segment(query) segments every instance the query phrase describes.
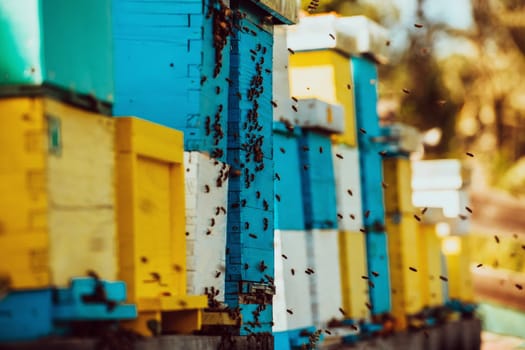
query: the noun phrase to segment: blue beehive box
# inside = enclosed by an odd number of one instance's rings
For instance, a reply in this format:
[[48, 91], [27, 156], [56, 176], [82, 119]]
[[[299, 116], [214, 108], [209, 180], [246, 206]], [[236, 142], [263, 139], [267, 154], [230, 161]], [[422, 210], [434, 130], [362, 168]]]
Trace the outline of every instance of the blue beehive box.
[[378, 153], [383, 150], [384, 146], [376, 141], [382, 136], [377, 110], [377, 69], [374, 63], [364, 58], [356, 57], [352, 57], [351, 62], [353, 75], [357, 126], [360, 130], [357, 132], [360, 155], [362, 194], [362, 205], [364, 213], [368, 212], [368, 215], [364, 216], [364, 224], [367, 230], [373, 230], [374, 226], [378, 227], [379, 231], [382, 231], [377, 224], [384, 226], [385, 219], [384, 198], [382, 184], [383, 179], [382, 160], [382, 156]]
[[299, 159], [299, 139], [301, 131], [297, 126], [292, 131], [288, 130], [282, 122], [275, 122], [273, 139], [274, 143], [274, 154], [275, 174], [274, 187], [276, 198], [274, 202], [275, 206], [274, 220], [275, 224], [275, 229], [284, 230], [305, 230], [305, 222], [303, 210], [302, 189], [300, 173], [301, 163]]
[[335, 187], [335, 179], [331, 147], [330, 135], [313, 130], [303, 129], [299, 144], [300, 169], [303, 192], [303, 196], [305, 223], [306, 229], [310, 229], [337, 228], [337, 213]]
[[61, 98], [109, 113], [113, 99], [113, 72], [111, 22], [111, 0], [0, 0], [0, 75], [0, 94], [8, 95], [39, 93], [45, 88], [46, 92], [56, 94]]
[[45, 290], [25, 291], [20, 291], [9, 293], [4, 299], [0, 300], [0, 342], [30, 340], [32, 340], [50, 335], [53, 329], [52, 316], [52, 293], [51, 289], [43, 289]]
[[214, 36], [222, 34], [215, 31], [218, 27], [213, 25], [214, 18], [224, 16], [229, 19], [225, 13], [225, 9], [210, 0], [167, 1], [163, 2], [120, 0], [113, 0], [113, 19], [115, 71], [115, 97], [114, 114], [118, 116], [136, 115], [159, 124], [185, 131], [185, 150], [209, 152], [212, 157], [222, 160], [226, 160], [226, 145], [229, 78], [229, 55], [230, 39], [225, 35], [224, 47], [216, 51], [214, 44]]

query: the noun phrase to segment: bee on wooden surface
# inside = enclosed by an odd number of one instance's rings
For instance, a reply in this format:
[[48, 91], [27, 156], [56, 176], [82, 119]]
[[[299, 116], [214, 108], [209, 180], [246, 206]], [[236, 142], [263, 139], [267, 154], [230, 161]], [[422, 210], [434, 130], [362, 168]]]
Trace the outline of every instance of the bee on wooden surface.
[[372, 310], [372, 305], [370, 303], [366, 302], [365, 305], [369, 310]]
[[448, 280], [448, 278], [444, 276], [441, 276], [440, 274], [439, 278], [443, 281], [447, 282]]
[[421, 210], [421, 214], [423, 215], [427, 212], [428, 208], [429, 207], [426, 207]]
[[293, 314], [293, 311], [290, 309], [286, 309], [287, 313], [291, 315]]
[[249, 269], [249, 264], [245, 263], [243, 266], [245, 270]]
[[343, 215], [339, 213], [337, 213], [337, 216], [339, 220], [343, 219]]
[[274, 108], [278, 107], [277, 103], [276, 102], [272, 100], [271, 103]]
[[344, 316], [346, 316], [346, 313], [343, 308], [339, 307], [339, 312]]
[[472, 209], [467, 206], [465, 208], [468, 212], [472, 214], [473, 213]]
[[335, 40], [335, 36], [334, 35], [330, 33], [329, 35], [331, 39], [332, 38], [334, 40]]
[[309, 166], [305, 164], [304, 166], [303, 164], [303, 170], [307, 171], [309, 168]]
[[349, 214], [350, 218], [353, 220], [355, 220], [355, 215], [353, 214]]
[[351, 189], [347, 189], [347, 193], [351, 196], [353, 196], [353, 191], [352, 193]]
[[266, 212], [269, 208], [269, 203], [265, 200], [263, 200], [263, 208]]
[[281, 180], [280, 175], [277, 173], [275, 173], [275, 177], [279, 182]]
[[382, 184], [382, 186], [385, 190], [388, 186], [388, 184], [383, 181]]
[[284, 154], [286, 153], [286, 150], [282, 147], [280, 147], [280, 152]]
[[287, 255], [283, 254], [280, 255], [285, 259], [288, 259]]
[[483, 264], [479, 263], [479, 265], [478, 263], [476, 267], [479, 268], [483, 266]]
[[470, 157], [474, 157], [474, 154], [469, 152], [466, 152], [466, 155]]
[[295, 269], [291, 268], [290, 272], [291, 272], [292, 275], [295, 275]]
[[364, 217], [367, 218], [368, 218], [370, 214], [370, 210], [368, 210], [364, 213]]
[[269, 224], [269, 220], [267, 218], [263, 218], [263, 229], [265, 232], [268, 228]]
[[466, 220], [468, 217], [466, 215], [460, 214], [457, 216], [462, 220]]
[[414, 218], [419, 222], [421, 221], [421, 219], [418, 215], [414, 214]]
[[320, 146], [319, 149], [319, 153], [323, 153], [323, 147]]
[[332, 333], [327, 329], [324, 330], [326, 334], [331, 335]]
[[387, 155], [387, 151], [383, 150], [384, 151], [380, 151], [378, 154], [383, 157]]
[[221, 274], [220, 270], [219, 272], [218, 270], [215, 274], [215, 278], [219, 278]]
[[290, 48], [288, 48], [288, 50], [291, 54], [295, 54], [295, 51]]
[[417, 23], [413, 25], [415, 26], [414, 27], [418, 28], [422, 28], [424, 26], [421, 24]]
[[302, 148], [304, 152], [305, 152], [309, 151], [309, 147], [307, 146], [303, 146]]
[[515, 286], [518, 290], [522, 290], [523, 288], [521, 284], [515, 284]]
[[250, 226], [249, 222], [245, 222], [245, 230], [248, 230]]
[[210, 225], [212, 228], [215, 224], [215, 220], [216, 219], [212, 218], [210, 220]]
[[368, 280], [369, 280], [369, 277], [367, 276], [363, 276], [365, 275], [361, 276], [361, 279]]
[[143, 255], [140, 259], [142, 263], [148, 263], [148, 258], [144, 256]]
[[298, 112], [298, 110], [296, 106], [292, 105], [292, 109], [294, 112]]
[[203, 85], [204, 83], [205, 81], [206, 83], [207, 78], [208, 77], [204, 76], [202, 78], [201, 76], [200, 84]]
[[296, 102], [297, 104], [298, 100], [296, 97], [292, 96], [291, 99], [295, 102]]
[[496, 235], [495, 234], [494, 238], [497, 244], [498, 243], [499, 245], [500, 241], [500, 240], [498, 236]]
[[385, 43], [386, 46], [390, 46], [391, 43], [388, 39]]
[[417, 269], [413, 267], [409, 267], [410, 270], [414, 272], [417, 272]]
[[206, 234], [206, 235], [210, 235], [212, 233], [210, 229], [207, 229]]
[[378, 277], [379, 275], [380, 274], [374, 271], [370, 272], [375, 276], [373, 277]]
[[366, 130], [363, 128], [359, 128], [359, 130], [362, 134], [366, 134]]
[[336, 157], [340, 159], [344, 159], [343, 155], [339, 154], [336, 154]]
[[403, 88], [402, 91], [406, 94], [410, 94], [410, 90], [409, 90], [405, 88]]

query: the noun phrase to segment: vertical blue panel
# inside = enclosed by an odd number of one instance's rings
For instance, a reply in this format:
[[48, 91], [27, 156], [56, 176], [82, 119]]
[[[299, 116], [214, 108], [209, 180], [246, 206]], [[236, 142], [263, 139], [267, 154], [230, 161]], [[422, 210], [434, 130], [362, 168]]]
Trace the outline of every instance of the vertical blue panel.
[[303, 204], [300, 165], [298, 149], [299, 149], [299, 140], [300, 130], [296, 127], [294, 132], [289, 132], [281, 122], [274, 123], [274, 149], [275, 175], [274, 187], [276, 196], [275, 205], [275, 229], [286, 230], [305, 230], [305, 222], [303, 210]]
[[222, 69], [215, 77], [216, 53], [213, 44], [213, 16], [207, 16], [210, 1], [195, 0], [182, 2], [175, 1], [153, 2], [147, 1], [113, 0], [113, 18], [115, 69], [115, 97], [114, 114], [118, 116], [134, 115], [166, 126], [184, 131], [185, 149], [191, 151], [205, 151], [222, 161], [226, 160], [226, 148], [228, 97], [229, 84], [227, 80], [229, 72], [228, 42], [223, 50]]
[[356, 119], [359, 150], [362, 202], [364, 224], [366, 229], [367, 255], [369, 276], [373, 276], [372, 271], [379, 273], [379, 277], [374, 278], [375, 287], [369, 290], [372, 307], [372, 314], [376, 315], [390, 312], [391, 308], [390, 293], [390, 284], [387, 236], [384, 232], [385, 218], [384, 198], [382, 184], [383, 176], [381, 151], [383, 150], [381, 144], [373, 142], [374, 138], [381, 136], [381, 132], [377, 110], [377, 70], [374, 63], [364, 58], [352, 57], [351, 61], [354, 84]]
[[27, 291], [13, 292], [7, 295], [4, 299], [0, 300], [0, 341], [7, 341], [30, 340], [50, 335], [53, 328], [52, 321], [52, 297], [50, 288], [45, 290]]
[[335, 180], [331, 147], [331, 141], [329, 135], [324, 134], [311, 130], [303, 130], [299, 145], [299, 155], [301, 162], [300, 169], [302, 181], [305, 222], [306, 229], [319, 228], [337, 228], [337, 211], [335, 189]]
[[[368, 269], [369, 275], [375, 286], [369, 289], [370, 298], [372, 306], [372, 314], [375, 315], [389, 313], [391, 309], [390, 290], [390, 281], [388, 253], [387, 246], [388, 248], [387, 235], [383, 232], [374, 232], [366, 234], [367, 254]], [[379, 274], [376, 278], [372, 272]]]
[[272, 308], [271, 304], [264, 304], [265, 309], [260, 311], [257, 324], [250, 324], [249, 320], [253, 318], [253, 312], [260, 306], [240, 297], [240, 293], [252, 299], [255, 294], [243, 286], [259, 284], [270, 288], [274, 273], [273, 233], [274, 227], [273, 209], [274, 203], [274, 190], [273, 186], [274, 166], [272, 156], [272, 74], [271, 76], [273, 35], [258, 26], [265, 14], [257, 7], [241, 2], [231, 3], [240, 8], [234, 8], [234, 12], [240, 11], [247, 14], [245, 18], [235, 17], [236, 27], [231, 39], [230, 66], [230, 79], [228, 111], [228, 142], [227, 161], [232, 167], [229, 183], [228, 206], [228, 224], [226, 278], [226, 303], [231, 307], [240, 306], [244, 324], [240, 327], [240, 334], [244, 335], [253, 332], [271, 332]]

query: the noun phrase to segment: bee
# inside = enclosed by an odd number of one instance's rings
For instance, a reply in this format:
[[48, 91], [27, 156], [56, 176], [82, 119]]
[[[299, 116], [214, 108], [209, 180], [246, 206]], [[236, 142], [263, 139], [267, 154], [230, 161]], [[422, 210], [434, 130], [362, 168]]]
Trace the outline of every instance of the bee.
[[368, 210], [364, 213], [364, 217], [367, 218], [368, 218], [370, 214], [370, 210]]
[[246, 262], [243, 267], [244, 267], [245, 270], [249, 269], [249, 266]]
[[219, 278], [221, 274], [220, 270], [219, 272], [218, 270], [215, 275], [215, 278]]
[[221, 90], [220, 86], [216, 86], [216, 93], [217, 95], [220, 94]]
[[211, 230], [209, 229], [207, 229], [206, 234], [206, 235], [210, 235], [211, 234]]
[[292, 106], [292, 109], [295, 111], [293, 112], [298, 112], [298, 110], [296, 106]]
[[287, 313], [291, 315], [293, 314], [293, 311], [290, 309], [286, 309]]
[[283, 254], [281, 254], [282, 258], [287, 259], [288, 259], [287, 255]]
[[344, 316], [346, 316], [346, 313], [343, 308], [339, 307], [339, 312]]
[[298, 100], [297, 98], [292, 96], [291, 99], [295, 102], [296, 102], [297, 104]]
[[307, 171], [309, 167], [308, 165], [303, 165], [303, 170]]
[[522, 290], [523, 288], [521, 284], [515, 284], [515, 286], [518, 290]]
[[278, 107], [277, 103], [276, 102], [272, 100], [271, 103], [274, 108]]
[[347, 189], [347, 193], [351, 196], [353, 196], [353, 191], [352, 193], [351, 189]]
[[277, 173], [275, 173], [275, 177], [279, 182], [281, 180], [280, 175]]
[[263, 207], [266, 212], [269, 208], [269, 205], [267, 201], [265, 200], [263, 200]]
[[353, 220], [355, 220], [355, 215], [351, 214], [349, 214], [350, 218]]
[[336, 157], [340, 159], [344, 159], [344, 157], [340, 154], [336, 154]]
[[482, 262], [481, 264], [480, 262], [479, 265], [478, 263], [476, 267], [479, 268], [483, 266]]
[[288, 48], [288, 50], [291, 54], [295, 54], [295, 51], [290, 48]]
[[321, 153], [323, 153], [323, 148], [321, 147], [319, 147], [319, 153], [323, 154]]
[[245, 222], [245, 229], [248, 230], [250, 226], [249, 222]]
[[205, 81], [206, 83], [207, 78], [208, 77], [204, 76], [202, 78], [201, 76], [200, 84], [203, 85], [204, 83]]
[[215, 220], [216, 219], [212, 218], [211, 218], [210, 222], [211, 220], [211, 225], [209, 226], [213, 227], [215, 224]]
[[[494, 238], [497, 244], [498, 243], [499, 245], [500, 240], [498, 236], [496, 235], [495, 234]], [[523, 246], [522, 247], [523, 249]]]
[[324, 330], [326, 334], [331, 335], [332, 333], [327, 329]]
[[421, 24], [417, 23], [413, 25], [415, 26], [414, 27], [418, 28], [422, 28], [424, 26]]
[[267, 218], [263, 218], [263, 229], [265, 232], [268, 228], [269, 222]]
[[469, 152], [466, 152], [466, 155], [470, 157], [474, 157], [474, 154]]
[[459, 214], [458, 217], [462, 220], [466, 220], [467, 218], [467, 216], [462, 214]]
[[386, 46], [390, 46], [391, 43], [388, 39], [385, 43]]
[[448, 280], [448, 278], [444, 276], [439, 276], [439, 278], [443, 281], [447, 282]]
[[387, 151], [383, 150], [384, 151], [381, 151], [378, 153], [379, 155], [384, 157], [385, 155], [386, 157]]
[[334, 40], [335, 40], [335, 36], [334, 35], [330, 33], [329, 35], [331, 39], [332, 38]]
[[359, 232], [366, 233], [366, 229], [365, 228], [361, 228], [360, 230], [361, 231]]
[[417, 272], [417, 269], [413, 267], [409, 267], [410, 270], [414, 272]]
[[469, 213], [473, 213], [472, 209], [467, 206], [465, 208]]
[[426, 207], [421, 210], [421, 214], [423, 215], [427, 212], [428, 208], [429, 207]]
[[368, 281], [368, 285], [372, 288], [375, 288], [375, 284], [371, 281]]
[[347, 84], [346, 86], [348, 90], [351, 90], [351, 84]]
[[280, 195], [276, 194], [275, 197], [278, 202], [282, 201], [281, 200], [281, 199]]
[[257, 239], [257, 236], [255, 234], [251, 233], [250, 232], [249, 237], [250, 237], [254, 239]]
[[280, 152], [284, 154], [286, 153], [286, 150], [284, 148], [280, 147]]
[[402, 91], [406, 94], [410, 94], [410, 90], [409, 90], [405, 88], [403, 88]]
[[421, 221], [421, 219], [418, 215], [414, 214], [414, 218], [419, 222]]
[[292, 275], [295, 275], [295, 269], [291, 268], [290, 271]]
[[388, 186], [388, 184], [383, 181], [382, 184], [382, 186], [385, 190]]
[[205, 193], [209, 193], [210, 192], [210, 188], [209, 185], [204, 185], [204, 191]]
[[372, 310], [372, 305], [370, 303], [366, 302], [365, 305], [369, 310]]
[[359, 128], [359, 130], [362, 134], [366, 134], [366, 130], [362, 128]]
[[339, 213], [337, 213], [338, 220], [339, 218], [340, 220], [343, 219], [343, 215]]
[[147, 263], [148, 262], [148, 258], [144, 256], [143, 255], [140, 259], [142, 263]]
[[373, 273], [374, 277], [378, 277], [379, 275], [380, 274], [374, 271], [372, 271], [372, 275]]
[[365, 280], [369, 280], [369, 277], [367, 276], [363, 276], [365, 275], [361, 276], [361, 278]]

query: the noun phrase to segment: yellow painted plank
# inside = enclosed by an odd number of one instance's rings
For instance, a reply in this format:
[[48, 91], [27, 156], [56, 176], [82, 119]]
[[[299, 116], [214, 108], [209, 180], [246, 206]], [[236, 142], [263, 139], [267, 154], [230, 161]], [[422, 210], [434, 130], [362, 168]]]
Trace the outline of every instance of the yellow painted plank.
[[12, 235], [0, 235], [0, 251], [2, 251], [2, 257], [0, 260], [0, 275], [7, 275], [11, 280], [11, 288], [18, 289], [39, 288], [49, 286], [50, 282], [48, 259], [48, 235], [44, 232], [26, 232], [22, 234]]
[[[396, 320], [396, 329], [401, 330], [406, 328], [406, 316], [419, 312], [422, 308], [421, 273], [419, 270], [421, 262], [419, 250], [413, 248], [419, 246], [419, 235], [418, 222], [410, 215], [406, 214], [396, 216], [388, 215], [386, 219], [386, 230], [388, 234], [388, 248], [389, 252], [392, 295], [392, 312]], [[417, 272], [410, 270], [411, 267], [417, 270]]]
[[117, 122], [117, 138], [116, 143], [117, 153], [118, 202], [119, 262], [119, 277], [127, 282], [130, 300], [150, 300], [150, 303], [163, 303], [159, 298], [164, 295], [180, 298], [185, 298], [186, 282], [185, 229], [183, 156], [182, 135], [178, 131], [133, 118], [119, 118]]
[[384, 191], [385, 203], [385, 209], [387, 213], [396, 213], [400, 212], [405, 213], [414, 213], [414, 207], [412, 203], [411, 170], [410, 159], [394, 158], [388, 158], [383, 160], [383, 171], [384, 181], [387, 185]]
[[449, 296], [450, 299], [457, 299], [466, 302], [474, 302], [474, 298], [471, 273], [470, 268], [470, 237], [466, 235], [464, 236], [455, 236], [447, 237], [443, 242], [443, 246], [447, 246], [447, 239], [451, 242], [454, 241], [454, 246], [458, 248], [453, 250], [449, 249], [443, 249], [446, 258], [448, 278]]
[[422, 278], [421, 277], [422, 289], [422, 302], [424, 306], [435, 307], [443, 305], [443, 294], [442, 283], [445, 283], [439, 277], [442, 273], [441, 248], [441, 243], [439, 238], [436, 233], [435, 224], [420, 224], [420, 229], [419, 248], [421, 261], [420, 266]]
[[340, 268], [341, 274], [343, 307], [348, 317], [352, 319], [365, 319], [369, 317], [369, 312], [366, 304], [368, 301], [368, 282], [361, 277], [367, 275], [366, 247], [364, 234], [360, 232], [344, 232], [339, 232]]
[[334, 50], [320, 50], [318, 51], [298, 52], [290, 56], [289, 69], [291, 95], [300, 98], [317, 98], [330, 103], [337, 103], [343, 106], [345, 115], [345, 133], [333, 136], [335, 142], [339, 143], [343, 143], [353, 147], [357, 144], [356, 137], [355, 114], [353, 91], [347, 87], [352, 85], [352, 76], [350, 58]]

